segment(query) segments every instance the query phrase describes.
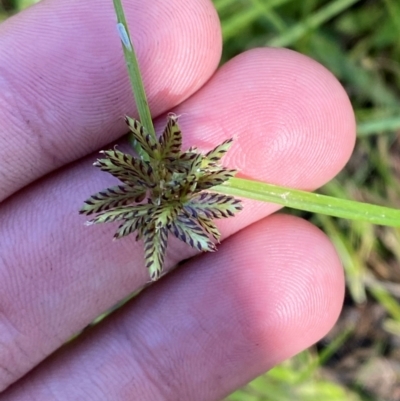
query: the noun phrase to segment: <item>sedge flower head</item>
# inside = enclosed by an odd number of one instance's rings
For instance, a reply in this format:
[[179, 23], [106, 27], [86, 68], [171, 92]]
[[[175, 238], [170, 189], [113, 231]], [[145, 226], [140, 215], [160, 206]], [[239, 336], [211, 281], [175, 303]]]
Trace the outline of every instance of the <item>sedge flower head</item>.
[[220, 161], [232, 144], [232, 139], [228, 139], [208, 152], [203, 154], [193, 147], [182, 152], [182, 135], [176, 115], [170, 114], [164, 131], [158, 139], [153, 138], [137, 120], [126, 116], [126, 121], [143, 157], [136, 157], [114, 149], [100, 152], [104, 156], [93, 165], [121, 180], [120, 185], [107, 188], [93, 195], [86, 200], [80, 210], [81, 214], [96, 215], [88, 224], [106, 223], [118, 221], [120, 224], [113, 238], [119, 239], [136, 231], [136, 240], [143, 239], [145, 250], [145, 264], [153, 281], [158, 279], [162, 273], [168, 237], [171, 234], [199, 251], [216, 251], [215, 242], [219, 242], [220, 234], [213, 220], [232, 216], [242, 208], [241, 201], [231, 196], [209, 192], [212, 187], [223, 184], [236, 174], [236, 170], [228, 169], [220, 165]]

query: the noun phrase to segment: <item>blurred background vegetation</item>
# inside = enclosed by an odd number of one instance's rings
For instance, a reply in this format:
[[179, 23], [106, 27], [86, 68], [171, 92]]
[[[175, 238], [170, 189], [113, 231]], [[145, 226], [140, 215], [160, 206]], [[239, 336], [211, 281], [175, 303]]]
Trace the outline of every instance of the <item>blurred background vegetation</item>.
[[[358, 125], [358, 141], [351, 160], [339, 176], [319, 191], [329, 195], [395, 207], [400, 205], [400, 11], [400, 0], [213, 0], [222, 21], [224, 41], [223, 62], [248, 49], [260, 46], [288, 47], [314, 58], [333, 72], [346, 88], [356, 113]], [[400, 229], [374, 226], [363, 223], [345, 221], [321, 215], [300, 214], [319, 226], [330, 236], [342, 258], [347, 280], [347, 293], [342, 314], [334, 329], [317, 345], [275, 368], [227, 398], [226, 401], [287, 401], [354, 401], [400, 401]], [[0, 0], [0, 21], [38, 0]]]

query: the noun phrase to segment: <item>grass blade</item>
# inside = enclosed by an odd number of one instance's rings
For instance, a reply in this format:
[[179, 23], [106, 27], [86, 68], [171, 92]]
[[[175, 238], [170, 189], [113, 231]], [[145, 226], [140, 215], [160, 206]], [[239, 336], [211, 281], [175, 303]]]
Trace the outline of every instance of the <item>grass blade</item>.
[[232, 178], [223, 185], [213, 187], [214, 191], [222, 193], [261, 201], [274, 203], [301, 210], [353, 220], [364, 221], [379, 225], [392, 226], [400, 226], [400, 210], [364, 203], [332, 197], [315, 193], [292, 189], [256, 181], [240, 178]]
[[390, 117], [386, 118], [383, 118], [375, 120], [366, 121], [358, 124], [357, 131], [357, 136], [362, 137], [387, 132], [396, 131], [400, 129], [400, 117]]
[[351, 6], [360, 0], [335, 0], [337, 1], [330, 2], [310, 17], [302, 21], [291, 28], [284, 34], [271, 40], [267, 44], [268, 46], [277, 47], [286, 47], [291, 45], [298, 40], [305, 34], [321, 25], [325, 22], [331, 19]]

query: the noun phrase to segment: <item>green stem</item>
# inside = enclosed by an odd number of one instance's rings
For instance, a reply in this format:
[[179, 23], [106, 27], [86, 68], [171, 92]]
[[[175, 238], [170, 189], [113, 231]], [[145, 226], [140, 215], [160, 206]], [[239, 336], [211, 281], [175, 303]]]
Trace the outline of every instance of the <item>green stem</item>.
[[150, 134], [156, 139], [155, 131], [152, 120], [151, 113], [149, 108], [137, 58], [134, 49], [129, 32], [122, 5], [120, 0], [113, 0], [115, 10], [117, 17], [118, 25], [123, 45], [123, 51], [134, 96], [141, 124], [145, 127]]
[[354, 220], [364, 221], [379, 225], [392, 226], [400, 226], [400, 210], [364, 203], [332, 197], [315, 193], [292, 189], [246, 179], [238, 178], [232, 178], [223, 185], [213, 187], [212, 190], [222, 193], [261, 201], [274, 203], [293, 208], [316, 213]]

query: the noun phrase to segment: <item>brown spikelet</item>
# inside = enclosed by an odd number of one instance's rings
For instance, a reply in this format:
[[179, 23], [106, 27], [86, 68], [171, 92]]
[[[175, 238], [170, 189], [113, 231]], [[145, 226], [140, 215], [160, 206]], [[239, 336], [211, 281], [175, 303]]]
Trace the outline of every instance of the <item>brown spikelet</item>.
[[188, 244], [192, 247], [200, 251], [215, 251], [216, 249], [215, 245], [208, 237], [203, 230], [201, 226], [197, 223], [195, 219], [181, 215], [179, 215], [169, 226], [170, 230], [173, 234], [175, 236], [182, 241]]
[[182, 134], [177, 122], [177, 116], [170, 114], [167, 125], [159, 139], [159, 144], [161, 156], [164, 159], [173, 159], [179, 156], [182, 145]]
[[167, 227], [163, 227], [157, 230], [153, 225], [144, 236], [145, 256], [145, 260], [146, 268], [149, 270], [149, 274], [152, 281], [156, 280], [160, 277], [163, 267], [164, 260], [167, 243], [168, 231]]
[[195, 218], [199, 217], [207, 219], [217, 219], [231, 217], [243, 208], [239, 200], [233, 197], [216, 193], [201, 192], [193, 197], [183, 205], [185, 212], [191, 217]]
[[138, 120], [126, 116], [125, 120], [129, 127], [135, 140], [139, 143], [140, 147], [150, 156], [148, 157], [156, 159], [159, 157], [159, 151], [160, 149], [158, 141], [155, 140], [140, 123]]
[[211, 219], [208, 219], [197, 216], [197, 221], [204, 230], [206, 233], [212, 237], [218, 242], [220, 241], [221, 235], [218, 229]]
[[145, 216], [152, 215], [157, 209], [157, 207], [151, 204], [138, 204], [140, 205], [118, 207], [108, 211], [104, 211], [99, 213], [96, 217], [88, 222], [93, 224], [110, 222], [123, 220], [134, 219]]
[[223, 156], [224, 156], [231, 146], [233, 142], [233, 138], [229, 138], [231, 139], [226, 140], [222, 143], [210, 151], [206, 153], [205, 157], [210, 161], [214, 163], [216, 163], [220, 161]]
[[134, 158], [130, 155], [121, 152], [114, 149], [112, 150], [104, 151], [100, 152], [105, 155], [106, 159], [99, 159], [94, 165], [104, 171], [108, 172], [125, 183], [132, 186], [139, 186], [153, 188], [155, 184], [155, 180], [152, 167], [150, 163], [140, 159]]
[[198, 189], [203, 190], [208, 189], [214, 186], [220, 185], [222, 184], [234, 176], [237, 172], [237, 170], [230, 170], [222, 168], [217, 169], [207, 174], [207, 173], [199, 177], [198, 182]]
[[114, 239], [118, 239], [128, 235], [132, 233], [137, 230], [138, 226], [141, 221], [142, 217], [136, 217], [138, 218], [134, 218], [126, 220], [125, 221], [124, 223], [120, 225], [117, 231], [114, 235]]
[[145, 197], [146, 193], [146, 189], [132, 187], [128, 185], [120, 185], [105, 189], [93, 195], [86, 200], [80, 210], [80, 214], [84, 214], [89, 215], [93, 213], [97, 213], [134, 202], [141, 202]]

